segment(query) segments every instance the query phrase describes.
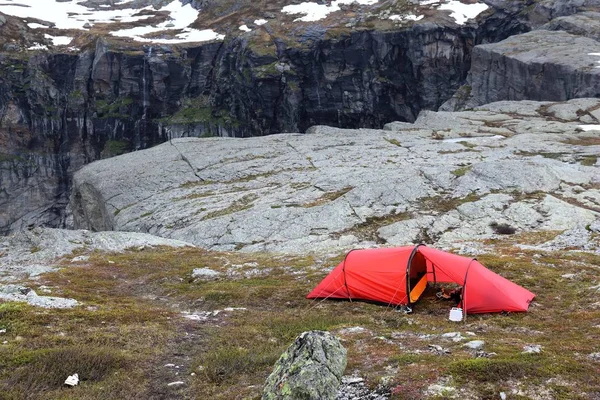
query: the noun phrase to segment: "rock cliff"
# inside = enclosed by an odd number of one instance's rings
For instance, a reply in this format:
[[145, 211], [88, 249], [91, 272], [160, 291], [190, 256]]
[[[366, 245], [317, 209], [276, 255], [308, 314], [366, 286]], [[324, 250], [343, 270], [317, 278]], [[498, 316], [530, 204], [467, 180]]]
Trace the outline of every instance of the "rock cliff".
[[143, 232], [173, 239], [186, 240], [202, 247], [218, 250], [277, 251], [300, 253], [383, 244], [398, 245], [413, 242], [460, 245], [466, 241], [488, 238], [503, 232], [502, 225], [513, 231], [564, 230], [591, 223], [599, 216], [600, 204], [597, 131], [600, 127], [600, 99], [580, 99], [562, 103], [540, 102], [503, 102], [491, 104], [469, 112], [422, 112], [415, 124], [400, 122], [388, 124], [385, 130], [347, 130], [317, 126], [308, 130], [308, 135], [288, 134], [246, 139], [198, 138], [176, 139], [150, 149], [92, 163], [75, 174], [71, 206], [76, 228]]
[[[191, 136], [254, 136], [284, 132], [301, 132], [315, 123], [347, 127], [379, 127], [392, 120], [413, 121], [421, 109], [434, 109], [453, 94], [467, 75], [471, 48], [478, 34], [476, 24], [457, 25], [445, 12], [417, 24], [392, 26], [380, 30], [362, 26], [336, 29], [321, 23], [303, 24], [287, 38], [266, 24], [251, 32], [214, 42], [178, 47], [171, 45], [133, 45], [102, 36], [83, 45], [81, 49], [55, 48], [49, 51], [4, 51], [0, 56], [0, 178], [3, 190], [0, 199], [0, 234], [31, 225], [65, 226], [66, 217], [64, 210], [73, 171], [92, 161], [152, 146], [173, 138]], [[16, 31], [26, 30], [22, 22], [10, 19]]]
[[[595, 1], [485, 1], [486, 5], [470, 3], [479, 10], [472, 14], [451, 9], [452, 1], [411, 1], [403, 2], [390, 1], [343, 4], [324, 19], [316, 20], [282, 12], [283, 3], [181, 1], [203, 10], [193, 29], [213, 29], [224, 34], [202, 43], [171, 44], [175, 39], [135, 37], [131, 39], [118, 36], [127, 29], [107, 33], [107, 24], [84, 25], [85, 31], [61, 30], [59, 24], [49, 25], [38, 18], [19, 18], [1, 14], [0, 91], [0, 235], [30, 226], [64, 227], [70, 224], [66, 210], [73, 172], [89, 162], [145, 148], [179, 137], [226, 136], [244, 137], [286, 132], [300, 132], [319, 124], [348, 128], [380, 128], [389, 121], [414, 121], [421, 110], [434, 110], [451, 97], [465, 80], [470, 67], [473, 45], [493, 43], [548, 23], [553, 18], [594, 9]], [[126, 7], [139, 7], [146, 14], [130, 18], [148, 18], [158, 9], [153, 21], [161, 21], [163, 10], [178, 2], [137, 0], [126, 4], [110, 4], [124, 14]], [[585, 72], [567, 95], [553, 100], [596, 95], [593, 89], [580, 88], [593, 80]], [[477, 105], [493, 100], [494, 86], [489, 83], [477, 97]], [[71, 34], [69, 45], [52, 45], [59, 34]], [[87, 2], [97, 12], [104, 12], [100, 2]], [[171, 27], [179, 22], [166, 20], [155, 26]], [[536, 71], [524, 71], [524, 80]], [[330, 12], [334, 5], [320, 5]], [[529, 98], [529, 92], [518, 98]]]

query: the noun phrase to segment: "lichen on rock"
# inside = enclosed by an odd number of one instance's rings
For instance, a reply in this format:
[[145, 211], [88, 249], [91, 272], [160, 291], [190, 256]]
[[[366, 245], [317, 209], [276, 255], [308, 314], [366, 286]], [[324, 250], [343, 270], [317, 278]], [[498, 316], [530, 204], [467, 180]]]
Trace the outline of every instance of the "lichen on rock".
[[262, 400], [321, 400], [334, 399], [341, 383], [347, 360], [346, 350], [336, 337], [327, 332], [321, 331], [310, 331], [303, 333], [296, 338], [294, 342], [281, 356], [275, 365], [274, 370], [266, 381], [263, 393]]

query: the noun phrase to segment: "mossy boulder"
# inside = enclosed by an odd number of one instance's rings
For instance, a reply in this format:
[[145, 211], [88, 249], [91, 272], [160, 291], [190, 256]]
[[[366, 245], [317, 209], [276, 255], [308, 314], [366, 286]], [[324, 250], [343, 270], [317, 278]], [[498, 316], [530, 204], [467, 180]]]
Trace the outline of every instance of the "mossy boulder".
[[265, 383], [262, 400], [326, 400], [335, 398], [347, 363], [347, 355], [346, 351], [337, 338], [327, 332], [321, 331], [310, 331], [303, 333], [295, 339], [294, 343], [283, 353], [275, 365], [274, 370]]

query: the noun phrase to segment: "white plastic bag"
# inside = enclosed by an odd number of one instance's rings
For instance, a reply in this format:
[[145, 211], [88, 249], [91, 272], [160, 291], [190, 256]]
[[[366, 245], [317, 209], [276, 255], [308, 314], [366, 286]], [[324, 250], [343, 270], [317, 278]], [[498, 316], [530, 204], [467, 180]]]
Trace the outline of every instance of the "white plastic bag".
[[72, 387], [78, 385], [79, 381], [79, 377], [77, 373], [75, 373], [67, 378], [64, 383], [64, 384]]

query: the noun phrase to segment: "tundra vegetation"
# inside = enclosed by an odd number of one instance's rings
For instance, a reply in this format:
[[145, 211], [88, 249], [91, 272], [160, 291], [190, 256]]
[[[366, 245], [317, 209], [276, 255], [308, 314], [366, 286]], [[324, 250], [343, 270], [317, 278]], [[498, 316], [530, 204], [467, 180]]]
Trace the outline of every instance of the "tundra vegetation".
[[[449, 393], [465, 398], [496, 398], [500, 392], [518, 395], [514, 398], [585, 399], [600, 394], [600, 364], [589, 355], [596, 352], [600, 331], [600, 307], [598, 303], [598, 272], [600, 255], [580, 252], [542, 253], [522, 249], [515, 244], [538, 244], [551, 239], [557, 232], [532, 232], [506, 236], [485, 243], [491, 252], [477, 257], [485, 266], [538, 294], [528, 313], [469, 315], [465, 324], [448, 321], [449, 303], [437, 300], [434, 289], [428, 290], [411, 315], [397, 313], [389, 306], [360, 302], [307, 300], [303, 297], [343, 258], [343, 254], [328, 257], [214, 252], [192, 248], [160, 248], [132, 249], [123, 253], [91, 252], [89, 260], [73, 263], [70, 256], [56, 264], [62, 268], [23, 285], [50, 287], [54, 295], [76, 298], [82, 305], [72, 309], [43, 309], [12, 302], [0, 303], [0, 339], [6, 343], [0, 345], [0, 399], [194, 398], [257, 399], [276, 359], [298, 334], [311, 329], [327, 330], [338, 336], [348, 351], [347, 373], [363, 376], [370, 387], [385, 386], [393, 399], [445, 398]], [[193, 268], [208, 268], [220, 274], [208, 280], [192, 277]], [[471, 338], [485, 341], [483, 353], [477, 354], [462, 344]], [[73, 388], [62, 386], [66, 376], [78, 372], [82, 384]], [[467, 339], [456, 342], [440, 335], [457, 331]], [[541, 345], [541, 353], [525, 354], [524, 345]], [[442, 381], [447, 388], [437, 393], [427, 389]], [[448, 353], [433, 353], [429, 344], [441, 345]], [[167, 386], [179, 380], [184, 384]]]

